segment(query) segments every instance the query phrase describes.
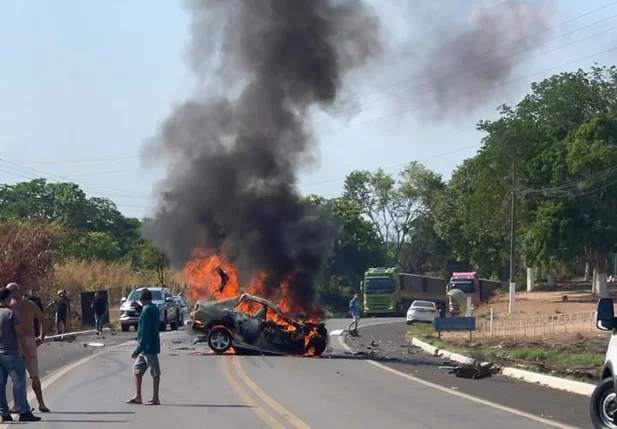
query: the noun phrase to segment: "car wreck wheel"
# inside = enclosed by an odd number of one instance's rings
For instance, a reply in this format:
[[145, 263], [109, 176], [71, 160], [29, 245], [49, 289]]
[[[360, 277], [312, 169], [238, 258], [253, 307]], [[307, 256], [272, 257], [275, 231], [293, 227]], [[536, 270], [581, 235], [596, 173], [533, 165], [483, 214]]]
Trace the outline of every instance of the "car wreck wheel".
[[208, 345], [214, 352], [218, 354], [222, 354], [226, 352], [231, 347], [232, 343], [232, 338], [231, 334], [228, 329], [222, 328], [216, 328], [209, 332], [208, 337]]

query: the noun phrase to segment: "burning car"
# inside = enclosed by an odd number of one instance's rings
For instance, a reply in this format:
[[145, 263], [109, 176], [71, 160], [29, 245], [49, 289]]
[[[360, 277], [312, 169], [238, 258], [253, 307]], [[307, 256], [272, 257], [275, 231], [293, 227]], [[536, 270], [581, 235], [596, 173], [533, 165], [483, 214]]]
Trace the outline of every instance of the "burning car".
[[318, 322], [293, 320], [284, 314], [278, 306], [268, 300], [246, 293], [236, 297], [215, 301], [198, 301], [192, 314], [193, 320], [191, 330], [199, 337], [199, 341], [207, 341], [208, 345], [216, 354], [257, 352], [270, 354], [287, 355], [319, 356], [326, 350], [328, 339], [327, 330], [324, 323]]

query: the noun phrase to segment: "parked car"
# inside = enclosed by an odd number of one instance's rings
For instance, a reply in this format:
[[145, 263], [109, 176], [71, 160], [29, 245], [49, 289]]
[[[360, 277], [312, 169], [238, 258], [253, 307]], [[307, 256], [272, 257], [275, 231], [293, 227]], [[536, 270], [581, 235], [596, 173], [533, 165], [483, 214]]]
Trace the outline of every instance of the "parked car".
[[[153, 302], [159, 308], [160, 314], [160, 330], [165, 331], [168, 324], [172, 330], [177, 330], [181, 323], [181, 306], [174, 298], [169, 289], [162, 287], [146, 287], [152, 292]], [[141, 287], [133, 290], [128, 297], [123, 297], [120, 309], [120, 322], [122, 331], [127, 333], [132, 325], [136, 331], [137, 330], [141, 305], [139, 301], [141, 291], [146, 288]]]
[[191, 318], [190, 317], [190, 312], [185, 300], [181, 293], [180, 293], [172, 298], [176, 301], [180, 308], [180, 326], [181, 326], [189, 322]]
[[598, 429], [613, 428], [617, 428], [617, 394], [615, 390], [615, 384], [617, 381], [617, 319], [615, 318], [612, 298], [603, 298], [598, 301], [596, 317], [596, 327], [601, 330], [611, 332], [611, 334], [605, 358], [605, 362], [600, 381], [593, 392], [590, 401], [590, 416], [594, 428]]
[[327, 330], [324, 323], [301, 322], [290, 318], [282, 312], [276, 304], [262, 298], [245, 293], [238, 297], [217, 301], [199, 301], [193, 314], [192, 333], [198, 336], [198, 341], [206, 341], [211, 349], [217, 354], [225, 354], [232, 346], [236, 353], [262, 353], [280, 355], [294, 355], [319, 356], [326, 350], [328, 342]]
[[416, 300], [410, 306], [407, 312], [406, 320], [408, 325], [410, 325], [416, 322], [425, 323], [434, 323], [435, 318], [438, 314], [438, 310], [437, 306], [435, 302], [428, 301], [424, 301]]

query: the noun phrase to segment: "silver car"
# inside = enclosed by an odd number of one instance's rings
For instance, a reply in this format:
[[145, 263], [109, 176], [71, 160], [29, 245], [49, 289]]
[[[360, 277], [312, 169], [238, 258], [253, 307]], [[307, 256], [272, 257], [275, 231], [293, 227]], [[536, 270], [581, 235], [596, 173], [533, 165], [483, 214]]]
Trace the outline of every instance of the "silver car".
[[180, 313], [181, 315], [180, 320], [180, 324], [181, 326], [189, 323], [191, 319], [190, 312], [188, 308], [188, 306], [181, 292], [179, 294], [173, 297], [173, 298], [178, 304], [180, 308]]
[[181, 326], [182, 318], [182, 313], [180, 303], [174, 299], [169, 289], [160, 287], [149, 287], [145, 288], [138, 288], [133, 290], [128, 297], [123, 297], [120, 309], [120, 322], [122, 331], [127, 333], [132, 325], [137, 331], [141, 303], [139, 302], [140, 294], [143, 289], [147, 289], [151, 291], [153, 298], [153, 303], [159, 308], [160, 316], [160, 327], [161, 331], [165, 331], [168, 324], [172, 330], [176, 330]]

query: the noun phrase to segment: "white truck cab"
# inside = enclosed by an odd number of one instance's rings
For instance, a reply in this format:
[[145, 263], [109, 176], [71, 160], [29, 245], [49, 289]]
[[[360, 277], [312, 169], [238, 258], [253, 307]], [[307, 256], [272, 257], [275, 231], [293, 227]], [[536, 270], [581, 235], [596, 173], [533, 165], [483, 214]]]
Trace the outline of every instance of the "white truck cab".
[[596, 387], [592, 395], [590, 403], [590, 416], [595, 429], [617, 428], [617, 396], [615, 389], [617, 378], [617, 319], [615, 318], [612, 298], [602, 298], [598, 301], [596, 319], [596, 327], [600, 330], [612, 332], [606, 354], [604, 367], [602, 372], [601, 381]]

